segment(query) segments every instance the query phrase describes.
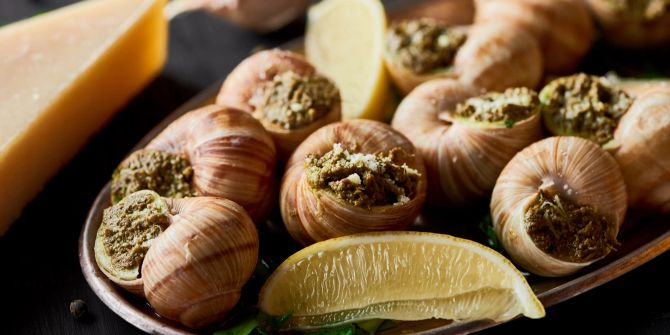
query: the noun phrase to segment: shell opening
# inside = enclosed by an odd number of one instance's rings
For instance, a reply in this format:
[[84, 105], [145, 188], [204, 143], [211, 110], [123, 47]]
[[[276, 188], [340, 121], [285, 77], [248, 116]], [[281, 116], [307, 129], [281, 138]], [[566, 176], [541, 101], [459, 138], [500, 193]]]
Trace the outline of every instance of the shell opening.
[[467, 99], [466, 101], [457, 105], [455, 112], [456, 116], [469, 119], [473, 121], [494, 123], [501, 122], [507, 127], [511, 127], [517, 122], [522, 121], [539, 112], [540, 108], [540, 104], [537, 93], [527, 88], [522, 87], [518, 88], [509, 88], [502, 93], [494, 92], [490, 92], [480, 96]]
[[386, 40], [387, 51], [399, 65], [418, 74], [424, 74], [434, 70], [451, 66], [458, 50], [465, 43], [467, 36], [464, 31], [447, 27], [431, 19], [423, 18], [412, 20], [403, 21], [393, 24], [388, 30]]
[[321, 156], [314, 154], [309, 154], [305, 160], [306, 175], [308, 183], [313, 189], [327, 191], [344, 201], [358, 207], [368, 207], [408, 203], [415, 195], [421, 174], [417, 170], [409, 167], [406, 162], [413, 157], [402, 148], [397, 147], [387, 152], [381, 152], [376, 154], [351, 153], [340, 144], [336, 142], [331, 150]]
[[543, 192], [539, 192], [538, 198], [526, 211], [525, 215], [526, 227], [528, 234], [538, 248], [544, 252], [560, 260], [577, 263], [584, 263], [604, 257], [618, 244], [616, 240], [616, 232], [613, 227], [604, 216], [598, 213], [597, 209], [587, 205], [580, 205], [556, 194], [551, 197]]
[[140, 191], [127, 196], [120, 202], [104, 210], [102, 222], [99, 233], [105, 253], [109, 256], [111, 269], [107, 269], [111, 273], [125, 273], [137, 269], [139, 278], [139, 269], [152, 242], [159, 235], [169, 226], [169, 220], [167, 204], [157, 193], [149, 191]]
[[616, 89], [606, 78], [581, 73], [556, 79], [543, 88], [540, 95], [545, 122], [550, 131], [557, 135], [571, 135], [583, 137], [602, 145], [613, 139], [613, 135], [620, 119], [627, 111], [634, 99], [621, 90]]
[[670, 0], [606, 0], [616, 12], [633, 19], [641, 21], [653, 21], [670, 12]]
[[152, 150], [138, 150], [130, 155], [117, 169], [113, 175], [111, 188], [112, 196], [112, 203], [117, 203], [128, 195], [141, 190], [152, 190], [165, 197], [174, 198], [192, 197], [196, 194], [193, 184], [193, 169], [188, 158], [184, 155]]
[[327, 115], [340, 100], [339, 90], [332, 81], [321, 75], [317, 74], [302, 76], [290, 70], [276, 75], [257, 89], [248, 103], [253, 106], [261, 118], [283, 129], [294, 129], [306, 126]]

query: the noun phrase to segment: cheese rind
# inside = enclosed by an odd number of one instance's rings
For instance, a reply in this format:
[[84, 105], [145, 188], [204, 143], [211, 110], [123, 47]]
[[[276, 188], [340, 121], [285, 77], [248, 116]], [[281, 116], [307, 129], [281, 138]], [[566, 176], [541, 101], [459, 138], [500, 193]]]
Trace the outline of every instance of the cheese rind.
[[4, 233], [11, 223], [19, 216], [23, 206], [38, 193], [46, 181], [80, 149], [89, 137], [138, 92], [159, 72], [165, 62], [167, 49], [167, 23], [163, 15], [165, 0], [89, 0], [31, 19], [0, 28], [0, 137], [0, 235]]

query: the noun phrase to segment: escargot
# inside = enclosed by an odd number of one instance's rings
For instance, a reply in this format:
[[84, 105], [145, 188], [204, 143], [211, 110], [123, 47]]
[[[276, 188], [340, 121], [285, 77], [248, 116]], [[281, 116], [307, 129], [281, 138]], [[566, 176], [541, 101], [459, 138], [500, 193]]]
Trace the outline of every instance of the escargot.
[[629, 109], [622, 117], [614, 133], [610, 151], [620, 165], [627, 186], [630, 207], [634, 207], [660, 210], [664, 212], [670, 211], [670, 86], [661, 84], [657, 86], [651, 86], [639, 92]]
[[499, 92], [491, 92], [481, 95], [479, 91], [461, 83], [450, 79], [436, 79], [420, 85], [401, 102], [392, 121], [392, 126], [410, 139], [422, 156], [426, 165], [428, 181], [428, 201], [435, 204], [452, 206], [461, 205], [484, 198], [489, 195], [500, 172], [511, 158], [520, 150], [541, 138], [540, 108], [537, 93], [527, 88], [514, 88]]
[[255, 225], [244, 209], [235, 203], [226, 199], [210, 197], [199, 197], [186, 199], [166, 200], [170, 208], [177, 214], [172, 217], [172, 223], [154, 242], [147, 252], [141, 269], [144, 286], [144, 294], [155, 311], [162, 316], [179, 322], [191, 328], [202, 328], [222, 319], [237, 303], [241, 295], [241, 288], [249, 280], [255, 269], [258, 256], [259, 242]]
[[642, 48], [662, 45], [670, 41], [670, 0], [587, 0], [596, 18], [604, 33], [605, 38], [611, 43], [618, 46], [632, 48]]
[[262, 0], [172, 0], [170, 4], [166, 7], [166, 14], [170, 17], [172, 17], [186, 11], [203, 9], [221, 17], [228, 21], [239, 26], [257, 31], [257, 32], [264, 33], [276, 30], [286, 25], [301, 15], [307, 8], [310, 3], [309, 0], [274, 0], [270, 1]]
[[614, 82], [609, 78], [578, 74], [572, 76], [559, 78], [551, 82], [541, 91], [540, 96], [543, 106], [543, 115], [546, 126], [553, 134], [580, 136], [594, 141], [613, 154], [620, 166], [627, 185], [631, 207], [654, 209], [665, 211], [670, 210], [670, 162], [667, 150], [670, 146], [670, 88], [666, 81], [631, 82], [627, 81]]
[[280, 157], [285, 160], [298, 145], [310, 134], [318, 128], [341, 119], [341, 100], [339, 90], [331, 80], [316, 72], [315, 68], [301, 55], [288, 51], [273, 49], [254, 54], [239, 64], [226, 79], [217, 97], [217, 104], [234, 107], [249, 112], [260, 121], [273, 138]]
[[615, 159], [594, 142], [576, 137], [552, 137], [533, 144], [518, 153], [503, 170], [494, 188], [491, 201], [491, 212], [494, 229], [504, 248], [514, 261], [529, 271], [542, 276], [561, 276], [570, 274], [604, 257], [617, 246], [616, 238], [627, 208], [626, 189], [621, 172]]
[[281, 214], [288, 231], [295, 240], [305, 245], [331, 238], [359, 232], [406, 229], [418, 215], [425, 198], [426, 180], [423, 164], [410, 141], [389, 126], [380, 122], [364, 120], [349, 120], [328, 125], [311, 134], [296, 150], [289, 160], [281, 183], [280, 196]]
[[154, 190], [164, 197], [177, 198], [195, 196], [216, 196], [232, 200], [244, 207], [257, 222], [268, 214], [273, 203], [275, 186], [274, 171], [277, 159], [273, 141], [259, 122], [246, 112], [221, 106], [211, 105], [189, 112], [175, 121], [157, 136], [143, 149], [134, 152], [125, 159], [114, 172], [111, 185], [113, 203], [117, 202], [127, 195], [142, 189]]
[[424, 18], [397, 22], [388, 27], [384, 59], [392, 79], [400, 91], [405, 95], [420, 83], [437, 78], [453, 78], [476, 87], [491, 90], [501, 90], [515, 86], [535, 87], [541, 79], [543, 65], [539, 47], [532, 35], [516, 26], [502, 22], [498, 22], [462, 27], [448, 27], [432, 19]]
[[220, 198], [208, 197], [197, 197], [181, 199], [163, 198], [154, 191], [142, 190], [129, 195], [119, 202], [104, 210], [102, 221], [97, 233], [94, 246], [96, 262], [103, 273], [112, 281], [128, 291], [147, 298], [155, 310], [162, 315], [191, 327], [199, 327], [220, 319], [237, 303], [242, 285], [248, 280], [255, 268], [259, 243], [255, 227], [246, 211], [234, 202]]
[[460, 25], [469, 25], [473, 23], [475, 12], [475, 7], [474, 0], [451, 0], [447, 1], [431, 2], [417, 3], [399, 12], [390, 13], [392, 22], [423, 18], [429, 18], [437, 21], [442, 24], [449, 26]]
[[489, 22], [505, 21], [506, 23], [515, 25], [531, 33], [537, 40], [542, 50], [545, 71], [552, 73], [567, 73], [573, 71], [590, 48], [595, 36], [593, 25], [587, 5], [580, 0], [476, 0], [475, 24], [481, 24]]

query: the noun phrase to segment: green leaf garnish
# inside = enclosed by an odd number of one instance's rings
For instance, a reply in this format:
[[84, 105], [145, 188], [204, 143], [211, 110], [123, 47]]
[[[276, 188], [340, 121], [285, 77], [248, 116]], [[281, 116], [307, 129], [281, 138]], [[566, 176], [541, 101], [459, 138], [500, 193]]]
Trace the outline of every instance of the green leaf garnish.
[[512, 128], [514, 126], [515, 122], [514, 120], [508, 120], [510, 119], [504, 121], [504, 123], [505, 127], [510, 128]]

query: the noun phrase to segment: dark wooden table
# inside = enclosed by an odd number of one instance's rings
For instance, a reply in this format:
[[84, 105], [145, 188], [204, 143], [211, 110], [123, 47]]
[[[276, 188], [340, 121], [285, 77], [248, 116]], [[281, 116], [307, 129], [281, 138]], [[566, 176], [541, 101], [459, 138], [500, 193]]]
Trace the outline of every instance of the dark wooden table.
[[[25, 210], [23, 215], [0, 241], [0, 334], [137, 334], [142, 333], [110, 311], [90, 290], [81, 273], [78, 259], [77, 240], [87, 212], [97, 193], [108, 180], [115, 166], [141, 137], [169, 113], [195, 94], [223, 77], [255, 48], [276, 46], [301, 35], [304, 21], [263, 37], [235, 27], [202, 13], [191, 13], [179, 17], [172, 22], [170, 29], [169, 61], [161, 75], [115, 117], [45, 188]], [[547, 317], [541, 320], [522, 319], [482, 332], [486, 334], [670, 334], [670, 255], [666, 254], [610, 283], [547, 310]], [[75, 1], [71, 0], [0, 0], [0, 25], [47, 11]], [[73, 320], [68, 309], [69, 301], [83, 298], [88, 304], [90, 316], [81, 321]], [[0, 90], [5, 85], [0, 77]]]

